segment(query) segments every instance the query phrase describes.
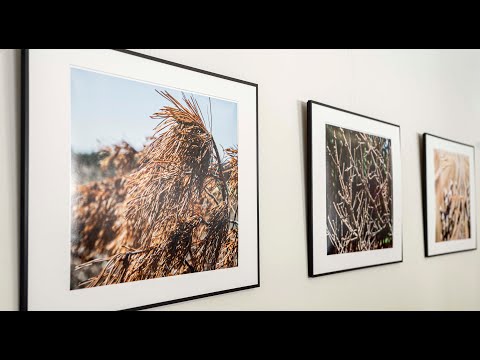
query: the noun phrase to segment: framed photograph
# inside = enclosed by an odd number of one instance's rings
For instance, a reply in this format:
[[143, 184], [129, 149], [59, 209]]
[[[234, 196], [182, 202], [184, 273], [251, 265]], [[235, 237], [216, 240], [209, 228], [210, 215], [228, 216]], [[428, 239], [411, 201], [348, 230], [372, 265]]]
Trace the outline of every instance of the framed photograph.
[[308, 104], [308, 113], [309, 225], [308, 244], [309, 276], [313, 277], [355, 269], [400, 262], [402, 261], [402, 229], [400, 128], [396, 125], [310, 100]]
[[110, 310], [141, 309], [259, 286], [258, 179], [257, 103], [259, 87], [255, 84], [124, 50], [23, 50], [23, 159], [21, 295], [21, 310]]
[[476, 211], [475, 153], [475, 148], [471, 146], [425, 133], [423, 137], [424, 143], [424, 166], [423, 187], [424, 205], [425, 257], [476, 249]]

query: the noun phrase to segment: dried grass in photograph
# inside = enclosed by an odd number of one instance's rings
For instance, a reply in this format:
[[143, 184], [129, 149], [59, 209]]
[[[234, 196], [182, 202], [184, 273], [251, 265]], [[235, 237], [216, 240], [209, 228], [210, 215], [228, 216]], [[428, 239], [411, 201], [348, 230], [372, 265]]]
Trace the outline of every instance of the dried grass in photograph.
[[392, 165], [391, 140], [367, 134], [330, 125], [326, 125], [326, 170], [327, 230], [327, 254], [330, 255], [389, 248], [393, 246], [392, 202]]
[[192, 96], [177, 99], [164, 90], [159, 94], [169, 101], [170, 105], [163, 107], [150, 118], [158, 120], [158, 125], [143, 149], [138, 151], [125, 142], [104, 149], [97, 153], [89, 155], [72, 155], [72, 164], [74, 172], [82, 175], [83, 182], [74, 184], [72, 198], [72, 256], [71, 289], [100, 286], [238, 266], [238, 152], [235, 146], [224, 150], [225, 158], [221, 158], [217, 145], [205, 122], [196, 99]]
[[435, 149], [434, 154], [435, 187], [436, 207], [436, 242], [440, 242], [452, 240], [467, 239], [471, 238], [470, 209], [470, 165], [468, 156]]

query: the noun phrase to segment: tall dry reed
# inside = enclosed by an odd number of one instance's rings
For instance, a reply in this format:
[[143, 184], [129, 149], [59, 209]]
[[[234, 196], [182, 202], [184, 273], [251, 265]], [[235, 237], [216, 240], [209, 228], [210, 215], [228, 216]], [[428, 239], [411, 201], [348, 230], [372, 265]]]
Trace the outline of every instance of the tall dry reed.
[[436, 215], [436, 242], [454, 240], [467, 239], [471, 237], [470, 210], [470, 165], [468, 156], [435, 149], [434, 154], [435, 182], [436, 204], [437, 208]]
[[[194, 97], [183, 97], [183, 103], [166, 92], [160, 92], [162, 96], [170, 102], [171, 106], [165, 106], [151, 118], [160, 120], [150, 141], [142, 151], [128, 158], [129, 152], [116, 148], [110, 149], [110, 156], [103, 159], [101, 165], [104, 171], [116, 168], [115, 176], [104, 180], [104, 187], [97, 196], [94, 191], [102, 182], [96, 182], [77, 189], [77, 194], [84, 194], [84, 199], [76, 203], [74, 213], [80, 238], [76, 247], [72, 247], [72, 252], [83, 251], [82, 260], [92, 260], [77, 266], [78, 271], [102, 262], [97, 274], [82, 283], [81, 287], [92, 287], [237, 266], [238, 257], [238, 153], [236, 148], [226, 149], [227, 159], [221, 159], [214, 139], [206, 126], [199, 106]], [[79, 215], [91, 206], [95, 209], [84, 216]], [[85, 226], [91, 223], [95, 225], [95, 232]], [[108, 231], [108, 236], [100, 236], [104, 231]], [[107, 221], [114, 221], [114, 227]], [[118, 190], [118, 194], [108, 187]], [[104, 203], [110, 206], [99, 205]]]

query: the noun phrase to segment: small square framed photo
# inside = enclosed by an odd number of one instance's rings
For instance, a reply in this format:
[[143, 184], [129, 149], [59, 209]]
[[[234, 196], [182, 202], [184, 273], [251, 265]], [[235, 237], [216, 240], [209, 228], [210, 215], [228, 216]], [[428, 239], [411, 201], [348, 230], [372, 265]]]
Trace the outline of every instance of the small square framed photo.
[[400, 128], [396, 125], [313, 101], [308, 101], [309, 152], [309, 235], [308, 239], [309, 269], [310, 277], [402, 261], [401, 168], [400, 141]]
[[475, 150], [472, 146], [424, 133], [424, 172], [423, 183], [425, 228], [425, 253], [426, 257], [476, 249], [476, 208], [475, 204], [476, 194], [475, 182], [474, 157]]

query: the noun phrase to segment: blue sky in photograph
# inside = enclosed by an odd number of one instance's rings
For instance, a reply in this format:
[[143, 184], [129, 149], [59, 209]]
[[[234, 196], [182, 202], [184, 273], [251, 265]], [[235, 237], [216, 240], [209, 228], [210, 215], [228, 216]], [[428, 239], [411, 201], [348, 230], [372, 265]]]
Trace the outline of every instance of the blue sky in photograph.
[[[103, 146], [116, 144], [124, 140], [138, 150], [142, 149], [146, 141], [146, 137], [153, 135], [153, 130], [160, 120], [150, 119], [151, 115], [170, 103], [154, 90], [166, 90], [177, 99], [182, 99], [182, 93], [178, 90], [80, 69], [71, 68], [71, 141], [72, 151], [79, 153], [89, 153], [97, 151]], [[237, 144], [237, 103], [211, 98], [212, 126], [212, 132], [220, 152], [222, 147], [227, 148]], [[210, 128], [209, 115], [210, 106], [208, 97], [195, 94], [197, 100], [208, 128]], [[187, 98], [192, 94], [185, 92]]]

